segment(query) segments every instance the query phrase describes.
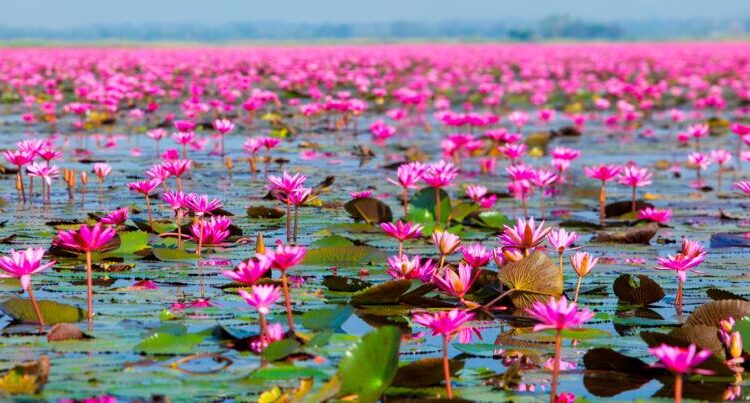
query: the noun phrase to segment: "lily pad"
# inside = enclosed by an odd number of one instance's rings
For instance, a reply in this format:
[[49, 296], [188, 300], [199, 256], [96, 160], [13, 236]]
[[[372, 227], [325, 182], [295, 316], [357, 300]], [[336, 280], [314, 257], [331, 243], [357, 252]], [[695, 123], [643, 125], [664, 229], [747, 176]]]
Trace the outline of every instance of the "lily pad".
[[665, 296], [664, 291], [660, 285], [646, 275], [639, 274], [634, 276], [628, 274], [624, 274], [617, 277], [613, 284], [613, 289], [615, 294], [621, 302], [642, 305], [649, 305], [659, 301]]
[[737, 319], [750, 315], [750, 301], [734, 300], [721, 300], [719, 301], [711, 301], [700, 306], [689, 316], [685, 322], [685, 326], [690, 326], [705, 325], [714, 327], [718, 327], [721, 320], [725, 320], [731, 318]]
[[[47, 300], [38, 300], [38, 306], [46, 324], [71, 323], [79, 322], [89, 315], [86, 311], [78, 307]], [[13, 297], [9, 297], [0, 303], [0, 310], [8, 316], [15, 320], [30, 323], [34, 323], [38, 322], [31, 300]]]
[[[396, 387], [419, 388], [439, 385], [444, 381], [443, 366], [443, 362], [441, 358], [427, 358], [421, 360], [415, 361], [403, 366], [399, 367], [393, 380], [392, 386]], [[457, 373], [464, 368], [464, 361], [460, 360], [449, 360], [449, 369], [451, 376], [456, 376]]]
[[252, 218], [273, 219], [277, 219], [282, 217], [285, 215], [285, 211], [281, 209], [276, 207], [256, 206], [252, 206], [247, 208], [247, 213], [248, 217]]
[[344, 205], [344, 209], [354, 218], [358, 220], [363, 220], [370, 224], [377, 224], [385, 222], [389, 222], [393, 219], [391, 210], [389, 206], [381, 201], [373, 198], [359, 198], [351, 200]]
[[352, 297], [351, 303], [356, 306], [369, 305], [383, 305], [394, 304], [398, 302], [398, 298], [411, 288], [412, 284], [412, 280], [403, 279], [399, 280], [391, 280], [365, 289], [359, 292], [355, 293]]
[[198, 255], [194, 253], [183, 250], [168, 248], [153, 248], [152, 252], [155, 258], [161, 261], [172, 261], [189, 260], [193, 260], [198, 259]]
[[149, 335], [134, 347], [134, 352], [152, 355], [170, 355], [187, 354], [193, 352], [197, 345], [202, 342], [205, 336], [200, 334], [182, 334], [178, 335], [167, 332], [156, 332]]
[[285, 358], [297, 352], [301, 346], [300, 343], [293, 339], [285, 339], [276, 341], [268, 345], [262, 354], [264, 358], [270, 361], [277, 361]]
[[396, 327], [385, 326], [363, 336], [359, 342], [346, 353], [339, 365], [338, 375], [341, 380], [340, 395], [356, 395], [359, 401], [375, 401], [391, 384], [396, 374], [398, 367], [401, 333]]
[[316, 331], [333, 329], [334, 330], [339, 329], [353, 313], [353, 309], [351, 305], [345, 305], [337, 307], [313, 310], [305, 312], [300, 319], [300, 323], [306, 328], [310, 330]]
[[611, 232], [602, 231], [597, 234], [596, 242], [607, 243], [634, 244], [649, 244], [650, 240], [655, 236], [658, 230], [658, 224], [654, 223], [650, 223], [645, 225], [626, 229], [621, 231]]
[[547, 302], [551, 296], [558, 297], [563, 294], [563, 276], [558, 265], [553, 262], [544, 252], [536, 251], [531, 255], [519, 261], [506, 264], [499, 273], [498, 277], [508, 288], [513, 290], [509, 297], [514, 306], [522, 309], [530, 307], [536, 301]]
[[331, 246], [329, 247], [324, 247], [308, 250], [304, 260], [304, 264], [313, 265], [327, 265], [344, 267], [373, 264], [381, 264], [385, 263], [387, 259], [387, 255], [385, 251], [369, 246]]
[[[437, 202], [435, 189], [431, 187], [426, 187], [416, 192], [410, 200], [410, 205], [416, 208], [425, 210], [431, 214], [434, 220], [437, 218], [436, 207]], [[440, 212], [441, 222], [446, 223], [452, 212], [451, 199], [447, 192], [441, 189], [440, 191]]]

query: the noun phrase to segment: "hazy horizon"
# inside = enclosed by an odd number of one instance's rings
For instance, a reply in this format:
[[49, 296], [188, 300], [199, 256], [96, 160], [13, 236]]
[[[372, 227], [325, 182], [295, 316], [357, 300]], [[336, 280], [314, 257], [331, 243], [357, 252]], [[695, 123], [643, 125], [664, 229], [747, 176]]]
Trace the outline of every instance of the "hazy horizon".
[[635, 0], [620, 2], [592, 0], [578, 0], [573, 3], [554, 0], [501, 1], [497, 0], [466, 0], [459, 2], [451, 0], [381, 0], [374, 2], [335, 0], [308, 1], [304, 0], [278, 0], [271, 2], [232, 0], [199, 1], [190, 2], [175, 0], [130, 0], [126, 2], [107, 2], [87, 0], [0, 0], [3, 10], [0, 14], [0, 26], [19, 28], [65, 29], [98, 25], [181, 23], [209, 25], [219, 25], [240, 22], [276, 21], [280, 22], [317, 24], [324, 23], [388, 23], [402, 21], [425, 23], [461, 20], [504, 21], [516, 19], [534, 20], [550, 15], [565, 15], [579, 19], [608, 22], [655, 19], [737, 19], [750, 18], [750, 1], [728, 0], [708, 4], [703, 0]]

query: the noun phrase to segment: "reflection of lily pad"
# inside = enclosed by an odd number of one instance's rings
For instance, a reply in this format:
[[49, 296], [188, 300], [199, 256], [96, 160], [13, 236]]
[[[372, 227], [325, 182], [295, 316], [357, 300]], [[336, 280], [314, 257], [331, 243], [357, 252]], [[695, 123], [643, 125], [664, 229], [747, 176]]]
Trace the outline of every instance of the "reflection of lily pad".
[[[398, 387], [416, 388], [440, 385], [444, 380], [442, 359], [438, 358], [428, 358], [416, 361], [403, 366], [399, 367], [393, 380], [392, 385]], [[464, 366], [463, 360], [449, 360], [449, 367], [451, 376], [455, 376]]]
[[527, 308], [537, 301], [547, 302], [550, 296], [558, 297], [562, 295], [563, 289], [563, 277], [559, 266], [552, 262], [546, 254], [536, 251], [531, 255], [517, 262], [512, 262], [504, 266], [499, 273], [499, 279], [508, 287], [514, 291], [510, 295], [511, 301], [516, 308]]

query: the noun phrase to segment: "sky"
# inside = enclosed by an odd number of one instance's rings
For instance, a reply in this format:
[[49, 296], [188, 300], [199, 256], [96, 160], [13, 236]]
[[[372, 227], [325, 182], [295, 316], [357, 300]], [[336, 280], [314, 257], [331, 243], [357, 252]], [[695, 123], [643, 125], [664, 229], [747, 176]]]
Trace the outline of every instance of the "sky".
[[94, 25], [156, 23], [190, 23], [208, 25], [250, 21], [269, 21], [318, 23], [415, 21], [428, 23], [449, 20], [470, 20], [537, 19], [553, 14], [565, 14], [577, 18], [600, 21], [618, 21], [624, 19], [668, 18], [673, 19], [698, 18], [750, 18], [750, 0], [0, 0], [0, 26], [19, 27], [67, 28]]

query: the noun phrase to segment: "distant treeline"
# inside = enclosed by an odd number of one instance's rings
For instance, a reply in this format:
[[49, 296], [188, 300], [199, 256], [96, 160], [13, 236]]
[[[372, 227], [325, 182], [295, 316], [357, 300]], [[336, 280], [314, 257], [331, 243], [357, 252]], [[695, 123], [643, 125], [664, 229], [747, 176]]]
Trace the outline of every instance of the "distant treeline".
[[43, 40], [66, 41], [126, 40], [135, 41], [190, 41], [213, 42], [251, 40], [327, 40], [367, 39], [384, 40], [415, 39], [458, 39], [524, 41], [539, 41], [557, 39], [586, 40], [645, 40], [722, 38], [746, 36], [750, 30], [750, 20], [713, 20], [709, 19], [675, 20], [652, 19], [611, 22], [586, 21], [563, 16], [550, 16], [537, 21], [445, 21], [437, 23], [404, 22], [376, 23], [323, 23], [239, 22], [221, 25], [199, 24], [171, 24], [99, 25], [73, 28], [49, 29], [38, 27], [0, 27], [0, 40]]

